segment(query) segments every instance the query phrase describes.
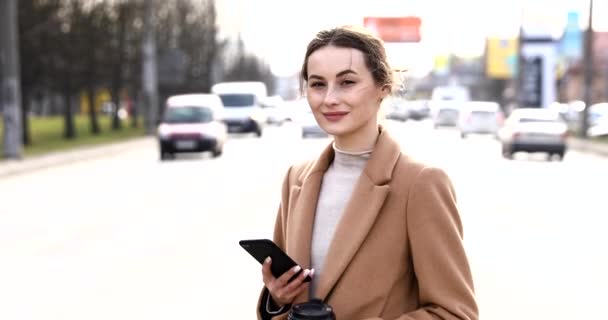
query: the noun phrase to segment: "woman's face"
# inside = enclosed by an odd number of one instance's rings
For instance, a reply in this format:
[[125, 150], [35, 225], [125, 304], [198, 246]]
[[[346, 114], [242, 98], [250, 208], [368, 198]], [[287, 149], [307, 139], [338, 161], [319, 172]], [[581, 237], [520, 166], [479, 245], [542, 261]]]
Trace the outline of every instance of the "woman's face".
[[376, 130], [377, 122], [377, 114], [381, 101], [388, 93], [388, 89], [383, 89], [375, 83], [371, 73], [366, 66], [363, 53], [356, 49], [331, 46], [325, 46], [312, 53], [308, 58], [308, 63], [307, 67], [308, 75], [306, 86], [307, 99], [317, 121], [322, 129], [333, 136], [340, 137], [355, 136], [359, 131], [367, 129]]

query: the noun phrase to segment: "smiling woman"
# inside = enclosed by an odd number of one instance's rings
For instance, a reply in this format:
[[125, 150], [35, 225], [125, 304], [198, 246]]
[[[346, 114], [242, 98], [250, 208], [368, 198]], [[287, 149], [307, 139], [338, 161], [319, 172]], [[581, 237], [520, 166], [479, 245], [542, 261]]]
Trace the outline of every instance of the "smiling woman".
[[[302, 87], [310, 108], [319, 126], [334, 137], [317, 159], [293, 165], [285, 175], [281, 201], [275, 225], [274, 242], [296, 261], [302, 264], [277, 277], [270, 272], [273, 261], [267, 258], [262, 268], [262, 278], [265, 285], [260, 296], [257, 309], [259, 319], [286, 319], [288, 313], [300, 304], [312, 299], [318, 299], [332, 306], [337, 319], [426, 319], [430, 318], [472, 320], [478, 319], [478, 310], [474, 295], [472, 277], [462, 241], [462, 226], [451, 181], [443, 170], [416, 161], [401, 151], [399, 144], [377, 120], [381, 103], [391, 92], [393, 77], [382, 41], [364, 30], [352, 27], [340, 27], [319, 32], [307, 47], [301, 72]], [[310, 282], [303, 281], [307, 277], [313, 278]]]
[[[365, 58], [360, 50], [332, 45], [328, 45], [310, 54], [303, 73], [303, 77], [307, 77], [306, 95], [316, 119], [324, 130], [335, 137], [336, 147], [346, 151], [361, 149], [367, 150], [373, 146], [377, 138], [377, 115], [381, 100], [390, 93], [390, 70], [386, 64], [378, 80], [374, 79], [373, 74], [369, 72]], [[376, 68], [371, 70], [380, 70]]]

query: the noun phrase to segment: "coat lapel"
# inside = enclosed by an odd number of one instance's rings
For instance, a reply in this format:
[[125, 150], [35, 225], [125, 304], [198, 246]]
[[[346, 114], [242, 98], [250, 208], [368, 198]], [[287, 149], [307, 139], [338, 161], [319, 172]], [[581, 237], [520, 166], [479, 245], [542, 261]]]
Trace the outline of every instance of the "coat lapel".
[[360, 247], [375, 221], [380, 210], [389, 191], [389, 186], [374, 186], [368, 178], [363, 175], [353, 192], [353, 197], [345, 209], [344, 214], [336, 230], [325, 262], [324, 267], [315, 296], [322, 299], [325, 299], [340, 277]]
[[[395, 165], [400, 155], [400, 150], [398, 145], [381, 126], [378, 141], [345, 209], [344, 214], [335, 232], [321, 278], [317, 287], [316, 297], [325, 299], [337, 282], [362, 244], [374, 223], [390, 190], [388, 186]], [[329, 144], [320, 156], [312, 165], [312, 169], [305, 169], [298, 179], [297, 183], [291, 187], [289, 203], [292, 205], [290, 219], [287, 224], [287, 234], [286, 245], [288, 254], [305, 269], [310, 268], [312, 231], [317, 204], [323, 176], [334, 156], [333, 145]], [[294, 303], [301, 303], [309, 300], [309, 289], [296, 296]]]
[[[326, 299], [348, 266], [370, 231], [381, 209], [390, 190], [388, 184], [391, 178], [393, 169], [400, 155], [400, 149], [396, 142], [389, 137], [387, 132], [381, 128], [381, 132], [376, 145], [365, 168], [354, 189], [350, 199], [346, 206], [344, 213], [338, 225], [331, 243], [315, 295], [316, 298]], [[307, 250], [310, 251], [310, 235], [307, 244]]]
[[[298, 183], [291, 188], [290, 193], [290, 204], [295, 205], [291, 210], [292, 214], [287, 226], [287, 251], [290, 256], [305, 269], [309, 269], [311, 264], [311, 248], [312, 232], [319, 193], [324, 173], [333, 159], [333, 148], [331, 144], [322, 152], [319, 158], [312, 166], [311, 170], [304, 170], [302, 176], [298, 177]], [[308, 301], [309, 295], [308, 289], [303, 292], [295, 299], [294, 303], [299, 303]]]

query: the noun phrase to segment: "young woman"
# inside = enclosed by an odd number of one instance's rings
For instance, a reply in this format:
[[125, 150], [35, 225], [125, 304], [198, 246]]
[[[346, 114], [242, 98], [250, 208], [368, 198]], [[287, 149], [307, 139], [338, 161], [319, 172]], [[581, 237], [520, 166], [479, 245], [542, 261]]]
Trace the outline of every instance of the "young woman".
[[[276, 278], [270, 272], [270, 258], [263, 264], [262, 275], [265, 286], [260, 297], [257, 312], [260, 319], [285, 319], [291, 306], [314, 298], [321, 299], [332, 306], [338, 319], [479, 319], [471, 273], [462, 241], [463, 232], [451, 181], [443, 170], [417, 162], [399, 149], [399, 145], [378, 122], [378, 114], [382, 100], [391, 93], [393, 75], [387, 61], [382, 41], [364, 31], [349, 27], [341, 27], [320, 32], [308, 45], [301, 72], [303, 90], [320, 127], [335, 138], [314, 161], [291, 166], [285, 177], [282, 190], [282, 198], [275, 226], [274, 241], [301, 265]], [[288, 279], [301, 269], [305, 269], [299, 277], [288, 283]], [[310, 274], [312, 279], [311, 283], [302, 281]]]

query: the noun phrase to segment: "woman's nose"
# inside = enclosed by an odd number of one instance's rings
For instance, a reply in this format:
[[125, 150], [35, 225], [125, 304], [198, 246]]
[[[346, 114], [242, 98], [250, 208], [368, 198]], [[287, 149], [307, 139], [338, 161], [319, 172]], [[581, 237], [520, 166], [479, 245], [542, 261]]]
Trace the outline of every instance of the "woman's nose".
[[324, 98], [324, 103], [327, 105], [335, 105], [339, 103], [340, 99], [340, 94], [338, 89], [330, 87], [328, 89]]

